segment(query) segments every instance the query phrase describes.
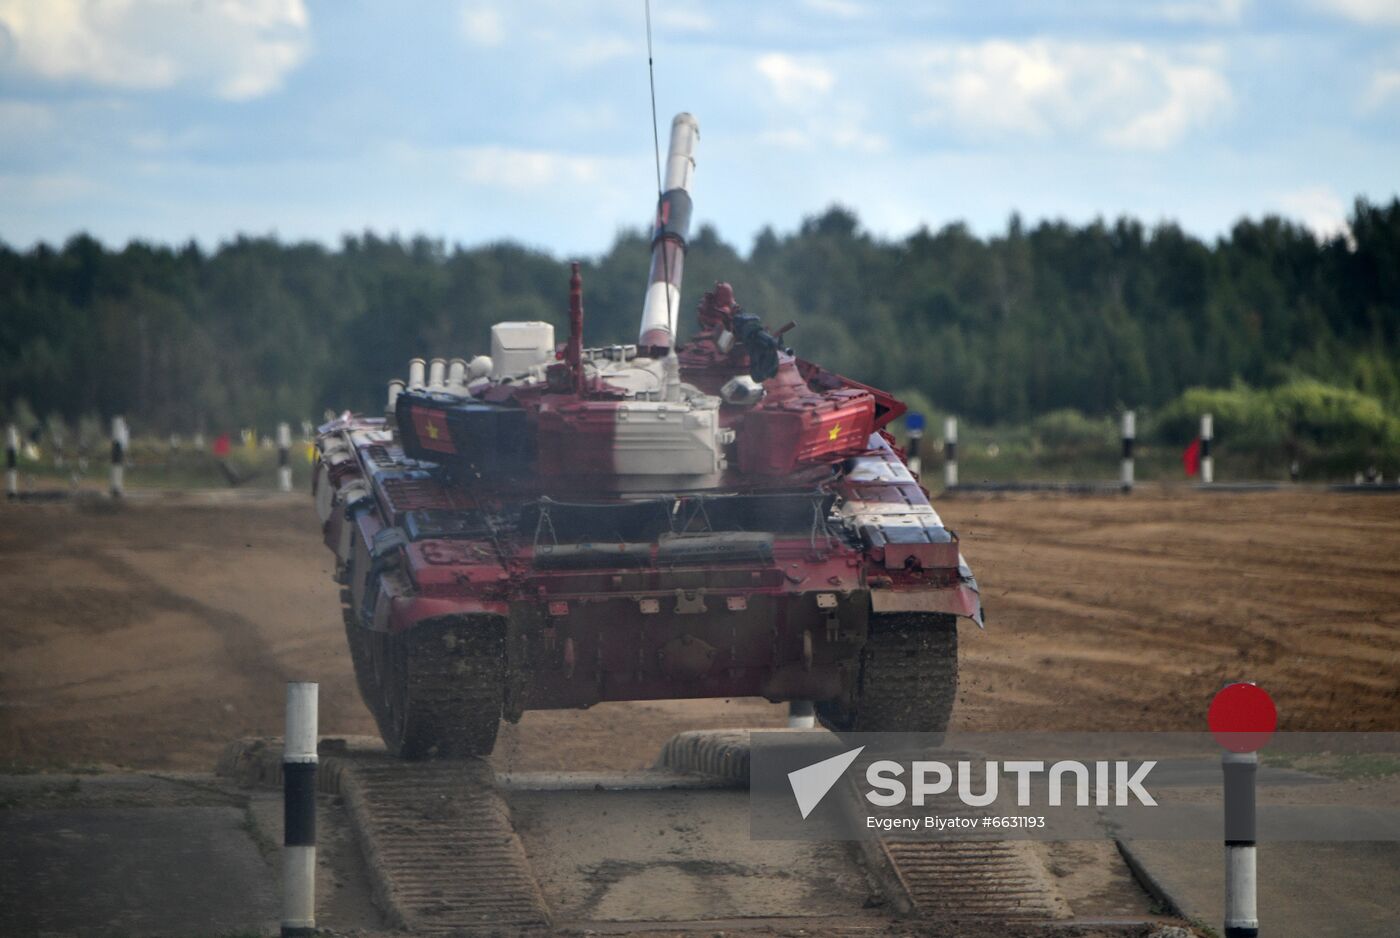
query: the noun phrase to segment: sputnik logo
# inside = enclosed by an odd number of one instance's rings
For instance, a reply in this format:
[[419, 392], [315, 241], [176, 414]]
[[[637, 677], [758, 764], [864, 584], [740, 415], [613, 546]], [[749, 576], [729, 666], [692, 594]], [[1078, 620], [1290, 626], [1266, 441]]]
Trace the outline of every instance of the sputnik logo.
[[[1099, 761], [1089, 764], [1072, 760], [1061, 760], [1049, 765], [1039, 760], [986, 761], [983, 765], [983, 791], [973, 792], [973, 761], [915, 761], [907, 765], [889, 760], [875, 760], [866, 767], [865, 780], [872, 789], [861, 793], [867, 802], [878, 807], [896, 807], [907, 802], [918, 808], [925, 805], [927, 796], [938, 796], [955, 790], [959, 801], [971, 807], [985, 807], [998, 801], [999, 777], [1003, 772], [1016, 777], [1015, 791], [1017, 807], [1028, 807], [1033, 803], [1031, 777], [1044, 776], [1048, 784], [1047, 803], [1054, 808], [1064, 804], [1065, 789], [1073, 787], [1069, 794], [1076, 805], [1127, 806], [1134, 800], [1145, 807], [1158, 804], [1143, 784], [1158, 762]], [[803, 820], [810, 815], [866, 747], [862, 746], [788, 773], [788, 778]]]
[[803, 819], [807, 818], [846, 771], [865, 747], [863, 746], [788, 773], [788, 778]]

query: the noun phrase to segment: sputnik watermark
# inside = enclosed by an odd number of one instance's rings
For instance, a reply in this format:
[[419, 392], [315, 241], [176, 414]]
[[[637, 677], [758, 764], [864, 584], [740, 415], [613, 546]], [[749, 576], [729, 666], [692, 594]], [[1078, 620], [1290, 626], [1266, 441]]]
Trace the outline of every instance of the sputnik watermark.
[[[952, 764], [936, 760], [915, 760], [906, 765], [888, 758], [870, 762], [863, 773], [869, 789], [860, 793], [874, 807], [925, 806], [927, 799], [951, 792], [955, 776], [958, 801], [969, 807], [985, 807], [998, 802], [1002, 774], [1015, 776], [1016, 804], [1020, 808], [1033, 806], [1032, 782], [1039, 775], [1047, 780], [1045, 804], [1053, 808], [1063, 805], [1066, 788], [1072, 788], [1076, 806], [1131, 806], [1135, 800], [1144, 807], [1158, 804], [1144, 784], [1157, 761], [1149, 760], [1138, 762], [1101, 760], [1090, 763], [1065, 759], [1048, 764], [1038, 760], [983, 761], [980, 793], [973, 790], [976, 772], [972, 760], [960, 760]], [[865, 749], [861, 746], [787, 773], [801, 816], [806, 819]], [[954, 819], [947, 819], [951, 826], [959, 826]]]
[[[842, 734], [771, 731], [750, 734], [750, 833], [756, 840], [859, 840], [897, 833], [909, 839], [986, 840], [1219, 840], [1223, 822], [1220, 751], [1222, 743], [1210, 733], [1044, 733]], [[1274, 734], [1256, 772], [1259, 791], [1280, 793], [1271, 800], [1260, 796], [1255, 841], [1400, 841], [1400, 808], [1378, 796], [1379, 789], [1345, 779], [1355, 765], [1400, 765], [1400, 734]]]
[[[969, 807], [985, 807], [996, 802], [1000, 794], [999, 781], [1002, 774], [1016, 775], [1016, 803], [1018, 807], [1032, 807], [1032, 778], [1044, 774], [1048, 780], [1048, 806], [1062, 806], [1066, 776], [1073, 776], [1076, 806], [1090, 806], [1090, 765], [1074, 760], [1063, 760], [1052, 763], [1047, 771], [1045, 761], [1014, 760], [1002, 762], [991, 760], [984, 762], [982, 792], [972, 791], [975, 771], [970, 760], [956, 762], [957, 794], [960, 801]], [[880, 760], [870, 764], [866, 771], [866, 782], [877, 790], [863, 794], [868, 802], [879, 807], [895, 807], [907, 802], [916, 807], [924, 806], [926, 798], [950, 792], [955, 770], [943, 761], [913, 761], [910, 766], [910, 785], [901, 780], [906, 766], [892, 760]], [[1135, 770], [1129, 761], [1097, 761], [1093, 763], [1093, 805], [1128, 807], [1135, 797], [1141, 805], [1154, 807], [1157, 803], [1143, 784], [1156, 762], [1151, 760], [1138, 763]]]

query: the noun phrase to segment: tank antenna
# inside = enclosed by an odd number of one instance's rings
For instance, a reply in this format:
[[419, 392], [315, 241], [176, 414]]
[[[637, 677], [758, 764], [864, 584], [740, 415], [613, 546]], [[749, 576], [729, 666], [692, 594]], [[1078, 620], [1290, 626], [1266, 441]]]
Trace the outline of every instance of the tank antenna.
[[[658, 198], [658, 218], [660, 213], [661, 201], [663, 197], [661, 170], [659, 152], [659, 134], [656, 103], [651, 19], [650, 12], [650, 0], [644, 0], [647, 38], [648, 71], [654, 146], [654, 157]], [[669, 289], [666, 293], [667, 319], [669, 323], [675, 323], [675, 316], [672, 307]], [[669, 260], [663, 251], [662, 262], [666, 280], [670, 282]], [[674, 336], [670, 348], [674, 350]]]
[[662, 195], [662, 184], [659, 151], [659, 131], [658, 127], [654, 75], [654, 64], [652, 48], [652, 30], [650, 12], [650, 0], [645, 0], [645, 8], [647, 43], [648, 68], [654, 147], [654, 154], [658, 200]]

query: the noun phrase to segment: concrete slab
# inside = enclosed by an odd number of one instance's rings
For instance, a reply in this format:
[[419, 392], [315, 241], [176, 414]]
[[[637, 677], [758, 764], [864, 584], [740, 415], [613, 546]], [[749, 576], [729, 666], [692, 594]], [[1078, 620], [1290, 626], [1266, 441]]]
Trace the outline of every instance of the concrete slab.
[[725, 790], [613, 791], [554, 791], [547, 792], [511, 791], [506, 793], [515, 825], [557, 924], [600, 922], [688, 922], [764, 918], [869, 917], [874, 923], [881, 920], [878, 902], [854, 852], [848, 844], [756, 841], [749, 836], [748, 792]]
[[[1392, 842], [1273, 842], [1258, 845], [1260, 933], [1279, 938], [1393, 938], [1400, 933], [1400, 843]], [[1125, 853], [1140, 864], [1185, 917], [1221, 930], [1224, 901], [1224, 867], [1223, 844], [1192, 841], [1134, 841], [1124, 845]]]
[[11, 809], [0, 814], [0, 933], [8, 935], [61, 934], [79, 936], [204, 936], [246, 929], [268, 932], [277, 929], [278, 900], [272, 868], [250, 835], [246, 811], [230, 806], [138, 807]]

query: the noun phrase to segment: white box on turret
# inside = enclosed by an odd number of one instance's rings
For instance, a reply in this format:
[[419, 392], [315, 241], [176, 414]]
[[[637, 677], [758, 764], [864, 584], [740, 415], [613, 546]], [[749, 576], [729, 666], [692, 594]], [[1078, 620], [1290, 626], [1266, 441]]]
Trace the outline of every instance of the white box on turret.
[[554, 325], [546, 322], [530, 321], [526, 322], [501, 322], [492, 326], [491, 339], [492, 379], [527, 373], [534, 366], [545, 364], [553, 360], [555, 355]]

